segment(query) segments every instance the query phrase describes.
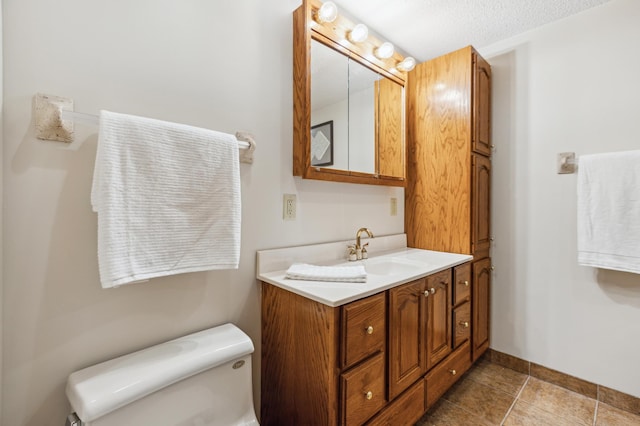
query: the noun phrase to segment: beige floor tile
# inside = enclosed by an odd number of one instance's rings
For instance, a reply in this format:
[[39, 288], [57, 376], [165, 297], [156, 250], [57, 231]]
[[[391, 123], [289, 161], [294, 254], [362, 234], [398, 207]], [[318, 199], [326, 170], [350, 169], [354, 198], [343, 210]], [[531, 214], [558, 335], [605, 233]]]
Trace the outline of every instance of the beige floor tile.
[[552, 383], [591, 398], [596, 399], [597, 397], [597, 385], [595, 384], [566, 374], [531, 362], [530, 370], [531, 368], [531, 376], [547, 382]]
[[545, 411], [532, 405], [520, 400], [518, 400], [504, 422], [504, 426], [571, 426], [576, 424], [574, 422], [560, 418], [554, 414]]
[[467, 426], [471, 425], [478, 426], [490, 426], [500, 424], [498, 423], [490, 423], [482, 419], [478, 418], [478, 416], [463, 409], [445, 400], [442, 399], [432, 407], [421, 420], [416, 423], [416, 426]]
[[476, 413], [478, 417], [483, 419], [493, 424], [499, 424], [504, 418], [514, 399], [514, 396], [469, 379], [470, 378], [466, 377], [464, 379], [453, 386], [451, 390], [444, 395], [443, 398], [471, 413]]
[[640, 425], [640, 415], [633, 414], [619, 409], [603, 403], [599, 403], [598, 408], [596, 422], [596, 426], [627, 426]]
[[480, 360], [467, 374], [467, 378], [512, 395], [516, 396], [526, 381], [527, 375], [520, 373], [516, 371], [485, 360]]
[[559, 417], [570, 420], [575, 424], [592, 425], [595, 411], [596, 400], [595, 400], [563, 388], [531, 377], [520, 395], [519, 399], [532, 405], [539, 409], [553, 414]]

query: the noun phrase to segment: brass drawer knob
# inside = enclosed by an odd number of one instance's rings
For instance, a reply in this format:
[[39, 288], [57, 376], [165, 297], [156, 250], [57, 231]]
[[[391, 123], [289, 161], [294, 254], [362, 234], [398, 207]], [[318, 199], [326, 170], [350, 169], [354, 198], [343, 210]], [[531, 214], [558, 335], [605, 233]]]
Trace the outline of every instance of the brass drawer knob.
[[373, 326], [368, 326], [366, 329], [366, 333], [370, 335], [373, 334], [374, 329]]
[[464, 328], [468, 328], [469, 326], [469, 322], [465, 321], [462, 321], [458, 324], [460, 325]]
[[469, 285], [469, 281], [466, 280], [463, 282], [464, 286], [468, 287]]
[[371, 400], [373, 397], [373, 393], [370, 391], [369, 391], [365, 393], [365, 396], [367, 400]]
[[433, 294], [436, 292], [436, 289], [432, 287], [430, 290], [430, 293]]
[[457, 373], [458, 372], [454, 369], [453, 369], [451, 370], [450, 371], [451, 375], [455, 376]]
[[427, 297], [431, 294], [430, 293], [429, 290], [425, 290], [424, 292], [424, 296]]

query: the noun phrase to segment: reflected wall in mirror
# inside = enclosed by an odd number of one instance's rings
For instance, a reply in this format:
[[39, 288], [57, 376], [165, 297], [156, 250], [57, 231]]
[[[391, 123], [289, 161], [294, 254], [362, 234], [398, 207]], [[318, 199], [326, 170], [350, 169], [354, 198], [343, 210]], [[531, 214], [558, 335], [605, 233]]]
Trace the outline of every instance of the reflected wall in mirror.
[[[356, 25], [340, 15], [330, 24], [313, 21], [322, 2], [315, 0], [303, 0], [303, 5], [294, 12], [294, 147], [293, 174], [302, 178], [383, 185], [404, 186], [405, 170], [404, 113], [404, 88], [407, 72], [400, 71], [398, 65], [404, 58], [397, 53], [386, 60], [374, 56], [375, 49], [383, 43], [371, 36], [361, 43], [352, 43], [347, 34]], [[327, 129], [320, 131], [321, 125], [332, 121], [332, 138], [328, 142]], [[330, 162], [327, 157], [329, 147], [333, 148]]]

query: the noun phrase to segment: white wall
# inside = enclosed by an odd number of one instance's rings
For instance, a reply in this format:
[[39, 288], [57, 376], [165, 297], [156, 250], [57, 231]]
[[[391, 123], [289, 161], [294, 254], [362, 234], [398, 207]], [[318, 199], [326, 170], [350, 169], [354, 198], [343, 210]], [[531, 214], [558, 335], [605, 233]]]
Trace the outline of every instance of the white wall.
[[577, 266], [576, 258], [576, 175], [556, 175], [556, 153], [574, 150], [578, 155], [640, 148], [637, 124], [640, 111], [640, 57], [637, 53], [640, 42], [640, 3], [636, 0], [615, 0], [604, 5], [481, 50], [491, 64], [493, 71], [493, 140], [496, 146], [493, 162], [493, 189], [492, 220], [495, 237], [493, 260], [496, 267], [492, 295], [492, 348], [640, 397], [640, 275]]
[[[4, 109], [3, 94], [3, 34], [2, 24], [3, 20], [2, 15], [2, 0], [0, 0], [0, 147], [3, 147], [3, 113]], [[3, 269], [3, 258], [2, 251], [4, 243], [3, 242], [3, 233], [2, 226], [0, 226], [0, 367], [3, 363], [3, 335], [2, 331], [3, 327], [3, 317], [2, 300], [4, 299], [3, 292], [3, 278], [4, 274]], [[3, 149], [0, 149], [0, 223], [3, 223], [3, 204], [2, 200], [3, 186], [2, 182], [3, 168]], [[0, 368], [0, 419], [1, 421], [3, 411], [2, 398], [2, 392], [3, 374], [1, 366]]]
[[[165, 0], [90, 2], [79, 0], [4, 0], [4, 256], [4, 322], [3, 409], [1, 425], [62, 425], [69, 409], [64, 392], [65, 381], [71, 371], [153, 344], [228, 321], [235, 322], [253, 338], [257, 350], [254, 359], [254, 392], [259, 389], [260, 316], [259, 289], [255, 279], [255, 250], [352, 238], [359, 227], [367, 226], [380, 235], [403, 232], [403, 209], [394, 217], [389, 216], [389, 197], [403, 198], [403, 189], [306, 181], [292, 177], [292, 13], [300, 1], [265, 2], [258, 0]], [[32, 118], [32, 97], [37, 92], [72, 97], [78, 111], [96, 114], [102, 108], [232, 132], [246, 130], [254, 133], [258, 144], [254, 165], [241, 165], [243, 216], [240, 270], [187, 274], [105, 291], [99, 287], [96, 253], [96, 217], [90, 210], [89, 197], [97, 139], [96, 128], [77, 126], [77, 142], [70, 147], [35, 139]], [[284, 222], [282, 218], [282, 193], [298, 194], [298, 220]]]

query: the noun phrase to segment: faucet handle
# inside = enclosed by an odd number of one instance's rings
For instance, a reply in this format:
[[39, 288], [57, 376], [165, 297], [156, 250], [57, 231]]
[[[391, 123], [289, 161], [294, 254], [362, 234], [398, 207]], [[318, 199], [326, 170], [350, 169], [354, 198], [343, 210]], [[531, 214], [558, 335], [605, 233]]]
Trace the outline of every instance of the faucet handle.
[[348, 259], [349, 261], [353, 261], [357, 260], [357, 255], [356, 246], [354, 245], [349, 245], [347, 246], [348, 252]]

